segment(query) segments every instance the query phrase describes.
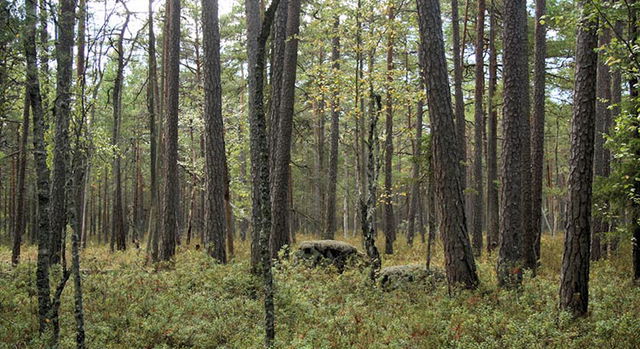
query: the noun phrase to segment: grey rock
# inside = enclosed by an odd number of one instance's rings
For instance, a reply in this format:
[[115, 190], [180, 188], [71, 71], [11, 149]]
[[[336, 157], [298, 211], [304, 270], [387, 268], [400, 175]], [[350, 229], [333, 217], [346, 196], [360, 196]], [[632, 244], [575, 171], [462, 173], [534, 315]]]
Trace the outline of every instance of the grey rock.
[[313, 240], [311, 241], [305, 241], [300, 244], [295, 255], [297, 261], [301, 261], [312, 267], [319, 266], [325, 266], [334, 265], [341, 273], [346, 267], [360, 263], [363, 259], [363, 255], [354, 246], [344, 242], [335, 240]]
[[432, 269], [427, 270], [423, 265], [402, 265], [386, 267], [380, 271], [379, 278], [381, 287], [386, 290], [393, 290], [411, 283], [420, 284], [427, 286], [430, 288], [435, 288], [438, 284], [442, 284], [446, 281], [445, 274], [441, 270], [432, 268]]

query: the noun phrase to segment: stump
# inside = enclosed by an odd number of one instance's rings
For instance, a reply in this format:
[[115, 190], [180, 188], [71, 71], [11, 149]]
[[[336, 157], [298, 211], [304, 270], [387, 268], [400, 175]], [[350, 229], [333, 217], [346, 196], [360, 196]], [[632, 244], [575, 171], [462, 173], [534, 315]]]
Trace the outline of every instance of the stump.
[[431, 269], [427, 270], [423, 265], [400, 265], [398, 266], [392, 266], [384, 268], [380, 271], [380, 286], [386, 290], [392, 290], [411, 283], [421, 284], [429, 287], [430, 288], [434, 288], [439, 284], [445, 282], [446, 278], [444, 273], [438, 269]]
[[335, 240], [314, 240], [312, 241], [305, 241], [300, 244], [296, 255], [296, 259], [303, 262], [312, 267], [333, 265], [342, 273], [347, 266], [358, 264], [362, 259], [362, 254], [358, 251], [356, 247], [344, 242]]

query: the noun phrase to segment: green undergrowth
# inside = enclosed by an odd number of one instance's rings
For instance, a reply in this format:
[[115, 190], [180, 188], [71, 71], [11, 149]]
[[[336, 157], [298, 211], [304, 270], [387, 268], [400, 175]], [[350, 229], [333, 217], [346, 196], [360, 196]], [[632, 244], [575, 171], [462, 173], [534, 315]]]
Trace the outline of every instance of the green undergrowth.
[[[590, 295], [590, 316], [575, 320], [556, 309], [562, 248], [562, 239], [544, 237], [542, 263], [536, 278], [526, 275], [522, 288], [517, 291], [500, 290], [496, 286], [494, 271], [495, 256], [484, 256], [478, 260], [478, 270], [482, 283], [478, 290], [449, 292], [445, 284], [435, 288], [413, 285], [386, 293], [367, 282], [367, 272], [350, 270], [342, 274], [322, 269], [308, 269], [285, 261], [275, 266], [277, 348], [638, 348], [640, 344], [640, 288], [629, 283], [630, 262], [628, 245], [615, 257], [592, 265]], [[262, 289], [259, 280], [250, 274], [248, 260], [249, 243], [236, 243], [237, 255], [228, 266], [215, 263], [200, 250], [181, 248], [173, 263], [159, 267], [146, 265], [144, 252], [135, 249], [122, 253], [110, 253], [107, 247], [90, 246], [83, 253], [84, 310], [88, 347], [96, 348], [261, 348], [263, 335]], [[26, 248], [21, 265], [13, 269], [9, 264], [10, 250], [0, 246], [0, 348], [41, 348], [37, 333], [34, 248]], [[63, 294], [61, 316], [61, 343], [63, 348], [74, 348], [73, 283], [69, 283]], [[396, 254], [384, 257], [384, 266], [424, 262], [424, 245], [418, 241], [412, 248], [398, 240]], [[433, 260], [434, 265], [442, 268], [442, 249], [437, 243]], [[60, 270], [53, 270], [54, 278], [60, 277]], [[359, 241], [347, 239], [358, 247]]]

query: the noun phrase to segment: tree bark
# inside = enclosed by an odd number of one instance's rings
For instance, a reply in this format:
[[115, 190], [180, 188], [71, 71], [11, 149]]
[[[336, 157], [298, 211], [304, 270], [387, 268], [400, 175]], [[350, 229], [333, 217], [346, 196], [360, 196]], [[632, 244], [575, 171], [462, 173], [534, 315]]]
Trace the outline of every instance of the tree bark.
[[172, 258], [175, 254], [179, 209], [178, 145], [179, 80], [180, 46], [180, 0], [167, 0], [169, 5], [168, 20], [168, 31], [165, 35], [168, 39], [166, 82], [167, 86], [165, 108], [166, 121], [165, 158], [165, 186], [163, 202], [163, 236], [161, 254], [161, 259], [166, 261]]
[[56, 42], [56, 60], [57, 64], [56, 75], [56, 95], [54, 113], [56, 122], [53, 166], [54, 166], [52, 178], [51, 200], [51, 263], [56, 264], [64, 260], [64, 240], [67, 221], [66, 206], [66, 183], [68, 176], [69, 148], [69, 126], [71, 114], [71, 90], [73, 59], [75, 15], [75, 0], [61, 0], [59, 4], [59, 13], [57, 23], [58, 40]]
[[224, 197], [225, 193], [225, 161], [224, 128], [222, 114], [222, 103], [220, 53], [220, 38], [218, 16], [218, 0], [202, 0], [202, 6], [204, 61], [204, 79], [205, 101], [204, 105], [206, 172], [207, 188], [206, 235], [209, 255], [222, 263], [226, 263], [225, 237], [226, 237]]
[[124, 70], [125, 66], [124, 55], [124, 35], [128, 25], [130, 16], [129, 10], [127, 12], [125, 22], [121, 28], [116, 46], [117, 60], [116, 76], [114, 81], [113, 94], [113, 116], [112, 145], [115, 150], [113, 168], [113, 181], [114, 188], [112, 210], [112, 232], [111, 249], [126, 250], [125, 212], [123, 205], [123, 193], [122, 184], [120, 138], [122, 119], [122, 92], [124, 80]]
[[[459, 12], [458, 0], [451, 0], [452, 40], [453, 44], [454, 88], [455, 109], [454, 109], [456, 133], [458, 134], [457, 146], [460, 152], [459, 159], [464, 165], [462, 166], [466, 169], [466, 135], [464, 96], [462, 88], [462, 72], [463, 68], [462, 57], [462, 49], [460, 45]], [[466, 188], [466, 171], [463, 169], [461, 172], [461, 184], [464, 192]]]
[[484, 88], [484, 33], [485, 11], [485, 0], [478, 0], [476, 27], [475, 77], [474, 125], [474, 180], [473, 205], [474, 203], [472, 228], [473, 250], [475, 255], [480, 257], [482, 250], [483, 238], [482, 234], [484, 207], [483, 182], [482, 165], [484, 130], [484, 112], [483, 108]]
[[[409, 213], [408, 220], [407, 241], [410, 246], [413, 244], [415, 229], [416, 214], [422, 215], [421, 204], [422, 197], [420, 192], [422, 184], [420, 170], [420, 162], [422, 155], [423, 122], [424, 108], [424, 101], [421, 95], [425, 89], [425, 59], [426, 59], [424, 51], [419, 46], [418, 50], [419, 88], [420, 97], [418, 99], [415, 126], [416, 131], [413, 150], [412, 169], [412, 183]], [[422, 233], [422, 239], [424, 243], [424, 227], [423, 222], [419, 220], [419, 229]], [[428, 256], [430, 256], [430, 249], [428, 249]]]
[[599, 24], [593, 18], [584, 0], [581, 4], [581, 17], [578, 28], [576, 50], [576, 67], [574, 93], [574, 105], [571, 134], [571, 154], [569, 162], [570, 169], [569, 182], [569, 206], [561, 273], [560, 292], [560, 308], [572, 312], [574, 316], [583, 316], [587, 314], [589, 293], [588, 287], [590, 262], [590, 228], [592, 196], [593, 164], [596, 108], [597, 53], [595, 52], [598, 42], [597, 28]]
[[[269, 101], [270, 110], [269, 111], [269, 122], [267, 126], [269, 133], [269, 144], [270, 154], [275, 154], [276, 152], [280, 115], [280, 108], [282, 95], [284, 63], [285, 57], [285, 50], [287, 34], [288, 4], [289, 0], [281, 0], [276, 11], [273, 27], [272, 40], [272, 52], [270, 68], [270, 77], [271, 97]], [[275, 156], [270, 157], [270, 172], [274, 173]], [[271, 187], [273, 193], [273, 182]]]
[[[631, 220], [630, 229], [632, 233], [632, 251], [633, 279], [636, 283], [640, 282], [640, 204], [634, 199], [631, 203]], [[637, 0], [631, 2], [630, 18], [629, 33], [630, 41], [636, 46], [640, 34], [637, 22], [638, 19], [636, 6]], [[632, 101], [637, 101], [640, 94], [640, 89], [638, 85], [638, 78], [632, 74], [629, 80], [630, 96]], [[635, 180], [634, 190], [636, 194], [640, 191], [640, 182]], [[639, 125], [636, 123], [635, 139], [640, 139]], [[634, 154], [637, 160], [640, 155], [637, 147]], [[637, 102], [632, 104], [637, 111]]]
[[497, 81], [497, 60], [496, 37], [498, 29], [497, 17], [494, 0], [491, 0], [490, 15], [489, 54], [489, 75], [488, 98], [488, 117], [487, 140], [487, 250], [490, 254], [498, 245], [499, 229], [499, 200], [498, 181], [497, 158], [497, 109], [495, 105], [495, 100]]
[[[609, 176], [610, 170], [609, 160], [610, 156], [609, 150], [605, 146], [605, 136], [608, 132], [611, 116], [611, 112], [609, 108], [611, 103], [611, 75], [609, 67], [605, 61], [606, 57], [605, 52], [599, 51], [598, 57], [596, 92], [595, 140], [594, 157], [594, 178], [605, 178]], [[608, 222], [602, 215], [608, 211], [608, 203], [603, 203], [597, 210], [602, 211], [594, 213], [591, 241], [591, 250], [590, 254], [591, 260], [596, 261], [603, 257], [602, 247], [606, 246], [602, 239], [608, 230]], [[611, 40], [611, 29], [605, 26], [601, 30], [599, 37], [598, 47], [603, 47], [609, 45]]]
[[270, 155], [275, 156], [272, 178], [271, 208], [272, 214], [270, 243], [271, 247], [271, 257], [276, 258], [283, 247], [290, 245], [290, 228], [289, 223], [290, 203], [288, 199], [292, 136], [295, 95], [295, 84], [297, 68], [297, 59], [300, 10], [300, 0], [289, 0], [287, 11], [287, 40], [285, 44], [282, 83], [282, 92], [279, 110], [280, 117], [278, 123], [275, 153]]
[[422, 49], [426, 55], [426, 74], [427, 98], [432, 124], [432, 142], [434, 162], [434, 179], [437, 198], [440, 204], [440, 228], [444, 244], [445, 256], [445, 265], [449, 287], [460, 286], [474, 290], [479, 283], [474, 260], [467, 232], [462, 181], [461, 177], [462, 167], [459, 160], [461, 155], [457, 147], [461, 141], [454, 125], [444, 47], [439, 1], [435, 0], [417, 0], [417, 4], [421, 44]]
[[[336, 193], [338, 164], [339, 128], [340, 104], [339, 99], [338, 86], [333, 86], [332, 98], [330, 103], [331, 109], [330, 149], [330, 154], [327, 189], [326, 214], [326, 222], [323, 233], [323, 238], [328, 239], [334, 239], [336, 228]], [[332, 50], [331, 60], [332, 64], [333, 76], [339, 74], [340, 68], [340, 46], [339, 17], [335, 17], [333, 25]]]
[[527, 79], [526, 26], [526, 0], [514, 0], [505, 2], [504, 17], [504, 89], [503, 134], [505, 139], [503, 147], [504, 157], [502, 176], [502, 190], [499, 253], [497, 268], [498, 284], [503, 287], [511, 287], [520, 285], [522, 275], [522, 263], [523, 229], [522, 186], [523, 158], [522, 124], [529, 121], [524, 116], [529, 114], [526, 109], [525, 99]]
[[532, 125], [531, 144], [531, 160], [532, 164], [531, 169], [532, 179], [531, 194], [531, 222], [532, 234], [535, 239], [534, 248], [534, 253], [535, 260], [529, 260], [534, 263], [526, 266], [530, 268], [535, 269], [540, 258], [540, 244], [542, 220], [542, 200], [543, 178], [544, 148], [545, 99], [546, 49], [546, 26], [543, 21], [546, 14], [546, 0], [536, 0], [535, 25], [534, 79], [533, 112], [531, 121]]
[[72, 230], [72, 273], [74, 277], [74, 315], [76, 322], [76, 348], [85, 349], [85, 338], [82, 281], [80, 270], [80, 239], [84, 226], [85, 208], [86, 204], [85, 195], [89, 172], [88, 156], [90, 139], [86, 128], [89, 124], [86, 118], [86, 113], [84, 101], [85, 75], [85, 47], [86, 13], [86, 0], [79, 0], [78, 19], [77, 80], [81, 90], [80, 105], [80, 118], [74, 129], [74, 148], [72, 152], [70, 195], [71, 201], [68, 212]]
[[[622, 90], [622, 74], [619, 69], [615, 69], [612, 73], [611, 100], [612, 105], [610, 122], [616, 121], [621, 112]], [[608, 254], [611, 255], [617, 253], [619, 241], [619, 236], [613, 236], [608, 243]], [[615, 29], [616, 35], [623, 35], [624, 29], [624, 23], [620, 20], [615, 23]], [[610, 231], [615, 231], [617, 222], [616, 218], [610, 221]]]
[[33, 131], [34, 161], [36, 169], [36, 180], [38, 208], [38, 216], [37, 239], [38, 251], [36, 267], [36, 285], [38, 298], [39, 332], [44, 333], [49, 325], [47, 317], [50, 301], [49, 269], [50, 239], [51, 232], [49, 219], [50, 201], [49, 169], [47, 163], [47, 152], [44, 134], [47, 128], [41, 99], [36, 47], [36, 0], [26, 0], [25, 5], [26, 12], [25, 21], [25, 55], [27, 66], [27, 86], [33, 119]]
[[12, 255], [11, 260], [14, 266], [19, 263], [22, 239], [25, 231], [26, 221], [25, 215], [26, 189], [26, 182], [27, 148], [29, 129], [30, 102], [28, 90], [25, 90], [25, 94], [23, 110], [22, 130], [20, 136], [17, 176], [17, 189], [15, 223], [15, 227], [13, 237]]
[[[262, 96], [258, 100], [256, 96], [258, 83], [262, 91], [263, 77], [263, 72], [260, 73], [260, 80], [257, 79], [256, 72], [256, 68], [258, 48], [258, 37], [261, 29], [260, 8], [258, 0], [245, 0], [247, 32], [247, 50], [248, 72], [247, 80], [248, 88], [248, 114], [250, 121], [256, 122], [259, 121], [253, 118], [256, 116], [256, 106], [255, 102], [259, 101], [262, 105]], [[252, 271], [257, 274], [260, 270], [260, 246], [259, 242], [262, 225], [261, 212], [263, 204], [261, 201], [259, 181], [253, 179], [252, 184], [252, 222], [251, 245], [251, 261]], [[259, 170], [260, 154], [258, 148], [257, 128], [257, 124], [252, 127], [250, 125], [250, 146], [251, 174], [257, 175]]]
[[520, 136], [522, 144], [521, 157], [521, 175], [522, 184], [521, 188], [522, 230], [523, 234], [522, 257], [523, 268], [534, 269], [537, 262], [537, 258], [535, 251], [537, 236], [532, 226], [532, 189], [530, 184], [532, 180], [531, 145], [530, 100], [529, 66], [528, 61], [528, 16], [525, 3], [524, 18], [523, 20], [525, 44], [524, 48], [525, 62], [525, 73], [523, 77], [524, 89], [521, 98], [521, 102], [524, 108], [522, 116]]
[[[258, 268], [261, 272], [263, 281], [265, 318], [265, 347], [270, 348], [274, 347], [275, 327], [274, 292], [272, 271], [271, 267], [272, 263], [269, 242], [270, 238], [271, 218], [269, 159], [269, 148], [267, 139], [265, 113], [263, 104], [264, 90], [265, 48], [279, 0], [273, 0], [264, 15], [262, 23], [258, 25], [258, 2], [254, 0], [246, 0], [248, 21], [256, 24], [256, 32], [248, 36], [255, 39], [255, 41], [248, 40], [248, 55], [255, 64], [253, 70], [249, 72], [249, 76], [254, 78], [253, 83], [250, 87], [251, 106], [250, 111], [250, 142], [251, 150], [254, 196], [254, 231], [258, 233], [257, 249], [259, 253]], [[285, 87], [287, 80], [282, 80]], [[293, 98], [293, 90], [290, 97]]]
[[361, 193], [360, 197], [361, 223], [363, 233], [364, 247], [370, 262], [370, 278], [374, 283], [377, 278], [381, 265], [381, 261], [378, 249], [375, 244], [376, 231], [374, 221], [375, 220], [377, 183], [379, 170], [379, 145], [377, 125], [382, 108], [380, 95], [373, 95], [373, 91], [370, 91], [377, 107], [377, 112], [374, 112], [370, 121], [367, 145], [367, 154], [368, 158], [367, 165], [367, 182], [366, 195]]
[[393, 207], [392, 169], [393, 155], [393, 101], [392, 90], [394, 63], [393, 65], [394, 42], [395, 38], [393, 24], [395, 20], [395, 11], [394, 6], [391, 2], [388, 8], [388, 24], [387, 51], [386, 62], [387, 66], [386, 79], [386, 95], [385, 112], [386, 116], [385, 125], [385, 163], [384, 194], [383, 198], [384, 206], [384, 216], [385, 254], [393, 254], [393, 244], [395, 240], [395, 217]]
[[[315, 115], [316, 122], [315, 129], [316, 146], [315, 171], [315, 195], [319, 202], [315, 206], [317, 224], [314, 224], [318, 232], [322, 230], [325, 219], [325, 196], [325, 177], [324, 173], [325, 159], [324, 151], [325, 143], [325, 129], [324, 96], [322, 95], [319, 101], [313, 103], [313, 111]], [[321, 65], [324, 61], [323, 53], [321, 51], [320, 63]], [[317, 86], [322, 89], [323, 85]], [[321, 76], [319, 80], [323, 80]]]
[[148, 218], [148, 239], [147, 252], [150, 256], [152, 261], [158, 261], [158, 250], [157, 239], [159, 232], [157, 221], [160, 219], [158, 213], [159, 206], [158, 201], [158, 140], [157, 121], [159, 114], [158, 101], [159, 97], [157, 71], [156, 48], [156, 42], [154, 30], [152, 0], [149, 0], [148, 9], [148, 24], [149, 28], [148, 41], [148, 77], [149, 81], [147, 85], [147, 111], [149, 115], [150, 153], [150, 204]]

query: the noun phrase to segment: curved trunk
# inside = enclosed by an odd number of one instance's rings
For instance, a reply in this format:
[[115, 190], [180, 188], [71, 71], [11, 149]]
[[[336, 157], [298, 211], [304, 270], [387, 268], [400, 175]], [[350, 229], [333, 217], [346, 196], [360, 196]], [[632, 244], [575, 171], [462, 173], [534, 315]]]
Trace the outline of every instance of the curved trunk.
[[461, 183], [461, 173], [460, 154], [457, 147], [461, 141], [454, 127], [454, 118], [451, 107], [451, 101], [445, 55], [439, 4], [439, 0], [417, 0], [417, 5], [422, 49], [426, 54], [426, 73], [427, 101], [430, 113], [433, 133], [432, 138], [435, 189], [440, 210], [440, 228], [444, 244], [445, 256], [445, 266], [449, 285], [473, 289], [478, 286], [479, 281], [476, 271], [476, 267], [467, 233], [464, 205], [463, 187]]

